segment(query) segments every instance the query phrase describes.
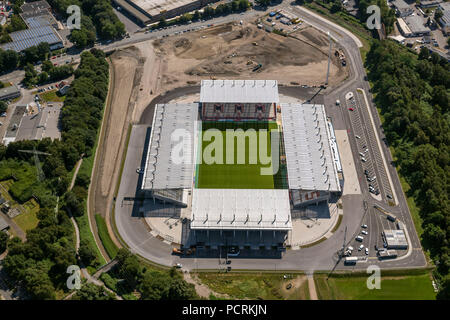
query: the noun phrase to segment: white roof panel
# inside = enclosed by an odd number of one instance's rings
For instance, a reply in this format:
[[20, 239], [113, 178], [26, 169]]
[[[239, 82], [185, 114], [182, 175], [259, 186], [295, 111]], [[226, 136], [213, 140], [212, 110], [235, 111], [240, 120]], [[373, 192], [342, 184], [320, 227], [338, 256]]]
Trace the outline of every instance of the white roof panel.
[[202, 80], [201, 83], [200, 102], [205, 103], [279, 103], [278, 89], [278, 85], [276, 80]]
[[340, 186], [334, 157], [330, 143], [331, 137], [327, 123], [324, 105], [302, 104], [281, 104], [282, 123], [288, 175], [289, 189], [315, 190], [322, 191], [340, 191]]
[[196, 131], [195, 127], [198, 114], [198, 104], [192, 103], [190, 104], [160, 104], [155, 106], [155, 111], [152, 126], [152, 130], [148, 149], [143, 181], [142, 185], [142, 189], [168, 189], [191, 188], [192, 184], [194, 162], [193, 158], [194, 152], [194, 142]]
[[292, 226], [290, 210], [289, 193], [288, 189], [193, 189], [191, 225], [191, 229], [233, 229], [237, 230], [241, 229], [248, 230], [291, 230]]

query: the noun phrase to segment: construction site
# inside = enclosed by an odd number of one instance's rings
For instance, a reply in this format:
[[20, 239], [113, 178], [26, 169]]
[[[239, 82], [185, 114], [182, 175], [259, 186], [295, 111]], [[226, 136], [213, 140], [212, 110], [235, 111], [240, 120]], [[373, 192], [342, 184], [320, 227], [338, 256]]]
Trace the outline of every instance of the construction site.
[[[162, 85], [167, 90], [187, 84], [198, 84], [201, 79], [214, 79], [218, 78], [237, 79], [275, 79], [282, 85], [298, 85], [319, 86], [324, 83], [327, 70], [329, 43], [328, 36], [308, 25], [287, 36], [267, 32], [250, 23], [236, 24], [231, 23], [190, 33], [185, 33], [168, 38], [159, 39], [154, 42], [156, 53], [163, 61], [164, 65], [161, 76]], [[348, 70], [342, 62], [342, 56], [331, 54], [331, 60], [329, 80], [330, 85], [342, 82], [348, 75]]]

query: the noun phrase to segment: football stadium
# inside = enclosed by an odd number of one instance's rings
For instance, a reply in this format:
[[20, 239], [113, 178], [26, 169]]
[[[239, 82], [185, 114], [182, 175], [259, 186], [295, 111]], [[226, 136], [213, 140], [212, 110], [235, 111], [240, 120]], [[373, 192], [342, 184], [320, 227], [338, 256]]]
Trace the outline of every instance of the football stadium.
[[328, 201], [331, 197], [340, 195], [343, 185], [342, 171], [332, 125], [327, 118], [323, 104], [279, 103], [278, 84], [276, 80], [202, 80], [200, 90], [200, 99], [197, 103], [156, 104], [141, 187], [144, 196], [153, 203], [146, 215], [165, 216], [178, 215], [183, 220], [182, 245], [186, 247], [216, 249], [226, 246], [235, 246], [241, 249], [282, 251], [286, 247], [292, 227], [292, 212], [298, 208]]

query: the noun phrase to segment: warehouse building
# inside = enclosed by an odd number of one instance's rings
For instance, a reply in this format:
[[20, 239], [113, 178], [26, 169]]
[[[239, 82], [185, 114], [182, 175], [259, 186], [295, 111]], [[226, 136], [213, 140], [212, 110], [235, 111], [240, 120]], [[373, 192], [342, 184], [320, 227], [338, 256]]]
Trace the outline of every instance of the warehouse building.
[[414, 6], [410, 5], [403, 0], [394, 0], [396, 1], [392, 1], [392, 4], [395, 9], [396, 14], [400, 17], [405, 17], [411, 15], [414, 11], [413, 7]]
[[390, 249], [407, 249], [408, 247], [408, 243], [404, 230], [400, 229], [398, 230], [384, 230], [383, 233], [385, 239], [387, 244], [387, 248]]
[[402, 35], [406, 37], [416, 37], [429, 35], [431, 31], [430, 30], [429, 28], [425, 26], [424, 20], [420, 17], [416, 15], [412, 16], [408, 16], [403, 18], [398, 18], [397, 20], [397, 24]]
[[10, 86], [3, 88], [0, 89], [0, 100], [8, 100], [20, 97], [21, 94], [19, 89], [17, 86], [13, 85], [11, 86]]
[[22, 11], [20, 15], [27, 26], [28, 29], [13, 32], [9, 34], [13, 42], [6, 43], [0, 46], [5, 50], [9, 49], [20, 52], [30, 47], [35, 46], [42, 42], [45, 42], [49, 44], [51, 50], [59, 49], [64, 47], [64, 41], [56, 30], [60, 28], [58, 23], [51, 13], [51, 8], [46, 1], [39, 1], [35, 2], [26, 3], [21, 7]]
[[450, 31], [450, 3], [448, 2], [444, 2], [439, 5], [439, 9], [442, 11], [443, 15], [440, 20], [439, 22], [440, 22], [442, 29], [445, 35], [449, 35]]
[[[271, 80], [202, 80], [199, 103], [169, 104], [157, 104], [155, 109], [143, 175], [141, 191], [144, 196], [155, 204], [149, 212], [141, 212], [146, 216], [162, 216], [178, 214], [188, 221], [184, 230], [184, 245], [216, 249], [226, 245], [236, 246], [242, 249], [264, 249], [283, 250], [292, 228], [291, 211], [296, 208], [319, 202], [327, 202], [332, 195], [340, 195], [343, 186], [342, 170], [332, 125], [327, 118], [323, 105], [293, 103], [279, 103], [277, 81]], [[273, 184], [253, 184], [252, 188], [226, 184], [222, 185], [222, 181], [227, 182], [236, 178], [237, 171], [233, 171], [234, 162], [224, 171], [217, 169], [211, 174], [208, 163], [203, 162], [204, 140], [202, 123], [217, 124], [220, 128], [224, 123], [240, 128], [250, 126], [266, 128], [265, 124], [270, 123], [281, 138], [278, 145], [271, 145], [271, 159], [279, 162], [279, 167], [268, 175]], [[198, 183], [209, 171], [207, 178], [220, 180], [219, 184]], [[237, 179], [261, 181], [259, 176], [248, 175]], [[282, 183], [276, 183], [275, 179], [280, 179]], [[246, 168], [245, 173], [251, 172]]]
[[[199, 9], [211, 3], [219, 1], [220, 0], [116, 0], [114, 1], [121, 6], [123, 1], [130, 5], [121, 7], [134, 16], [138, 17], [141, 14], [145, 15], [149, 20], [145, 23], [152, 23], [157, 22], [163, 18], [168, 19], [192, 11]], [[146, 18], [139, 17], [142, 22]], [[131, 6], [134, 9], [130, 9]]]

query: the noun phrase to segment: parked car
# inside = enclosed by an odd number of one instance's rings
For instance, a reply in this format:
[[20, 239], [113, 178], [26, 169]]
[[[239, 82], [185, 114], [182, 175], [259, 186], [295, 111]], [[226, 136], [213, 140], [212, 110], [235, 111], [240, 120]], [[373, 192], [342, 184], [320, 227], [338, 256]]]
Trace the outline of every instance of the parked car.
[[362, 230], [361, 233], [365, 235], [368, 235], [368, 232], [366, 230]]
[[368, 228], [369, 227], [365, 224], [364, 224], [360, 227], [364, 228]]
[[363, 246], [365, 245], [361, 244], [358, 249], [358, 251], [360, 251], [365, 247]]
[[355, 110], [352, 108], [348, 108], [348, 110], [353, 111]]
[[369, 250], [366, 246], [365, 250], [365, 254], [368, 255], [369, 255]]

